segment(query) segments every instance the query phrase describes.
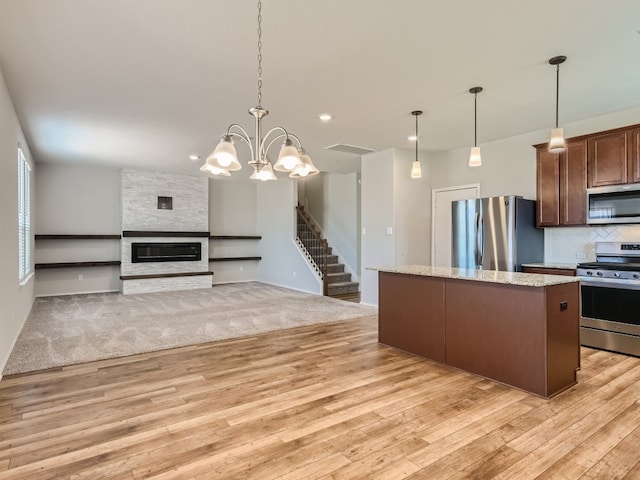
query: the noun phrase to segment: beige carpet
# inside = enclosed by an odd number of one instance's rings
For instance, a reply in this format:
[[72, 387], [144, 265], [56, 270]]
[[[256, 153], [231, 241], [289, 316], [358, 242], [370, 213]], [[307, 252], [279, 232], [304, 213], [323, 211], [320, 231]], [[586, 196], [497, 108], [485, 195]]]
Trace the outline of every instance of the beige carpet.
[[6, 375], [129, 355], [301, 326], [376, 315], [378, 309], [327, 297], [318, 296], [256, 282], [217, 285], [210, 289], [131, 295], [112, 293], [37, 298], [3, 372]]

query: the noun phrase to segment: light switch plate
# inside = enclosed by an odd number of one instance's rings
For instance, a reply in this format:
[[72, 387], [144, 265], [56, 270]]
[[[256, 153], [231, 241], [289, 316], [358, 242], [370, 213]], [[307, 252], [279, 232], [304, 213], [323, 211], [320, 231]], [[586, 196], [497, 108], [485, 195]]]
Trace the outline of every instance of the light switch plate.
[[391, 235], [393, 234], [393, 230], [392, 227], [387, 227], [386, 229], [386, 233], [387, 235]]

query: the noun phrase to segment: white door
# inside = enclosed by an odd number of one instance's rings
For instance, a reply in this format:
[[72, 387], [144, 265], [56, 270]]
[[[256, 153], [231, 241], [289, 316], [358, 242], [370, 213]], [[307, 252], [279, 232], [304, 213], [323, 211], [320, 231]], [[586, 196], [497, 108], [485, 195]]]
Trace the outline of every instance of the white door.
[[432, 192], [432, 265], [436, 266], [451, 267], [451, 242], [452, 228], [451, 205], [452, 201], [476, 198], [479, 196], [480, 186], [478, 183], [473, 185], [468, 185], [435, 189]]

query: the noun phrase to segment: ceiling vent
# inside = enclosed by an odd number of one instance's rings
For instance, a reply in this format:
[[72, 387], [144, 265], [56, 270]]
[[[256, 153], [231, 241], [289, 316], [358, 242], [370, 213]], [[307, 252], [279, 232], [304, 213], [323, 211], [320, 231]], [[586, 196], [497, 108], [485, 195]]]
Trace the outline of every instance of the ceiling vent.
[[356, 146], [348, 144], [335, 144], [325, 147], [326, 151], [327, 150], [335, 151], [345, 153], [357, 155], [364, 155], [370, 153], [378, 151], [373, 149], [362, 147]]

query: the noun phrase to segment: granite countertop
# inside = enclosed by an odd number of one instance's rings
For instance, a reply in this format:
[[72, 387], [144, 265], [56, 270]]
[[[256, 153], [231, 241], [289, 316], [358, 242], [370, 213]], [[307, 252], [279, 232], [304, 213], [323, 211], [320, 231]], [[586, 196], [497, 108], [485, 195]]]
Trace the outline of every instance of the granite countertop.
[[523, 267], [546, 268], [558, 269], [573, 270], [577, 269], [577, 264], [573, 263], [563, 263], [543, 262], [538, 263], [528, 263], [522, 264]]
[[442, 267], [438, 267], [422, 265], [405, 265], [407, 266], [389, 267], [372, 267], [367, 269], [383, 272], [423, 276], [439, 277], [486, 282], [517, 285], [519, 286], [542, 287], [567, 283], [579, 282], [580, 278], [570, 276], [535, 274], [516, 272], [510, 272]]

